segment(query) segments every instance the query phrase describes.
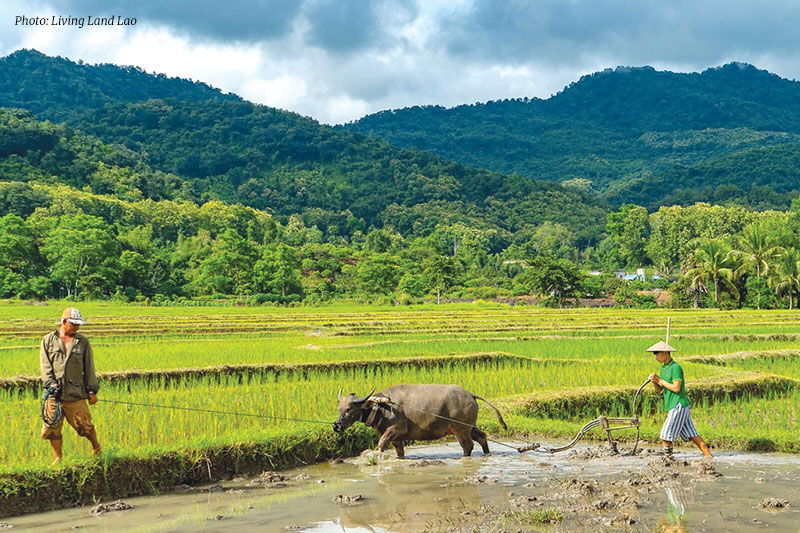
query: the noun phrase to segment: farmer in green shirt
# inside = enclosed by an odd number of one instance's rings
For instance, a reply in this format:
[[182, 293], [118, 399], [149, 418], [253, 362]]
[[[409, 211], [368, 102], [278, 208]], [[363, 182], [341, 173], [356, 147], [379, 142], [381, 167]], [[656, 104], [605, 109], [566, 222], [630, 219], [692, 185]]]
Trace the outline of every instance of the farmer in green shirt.
[[707, 445], [699, 435], [691, 419], [689, 401], [686, 394], [684, 374], [680, 365], [672, 359], [671, 352], [676, 350], [663, 341], [651, 346], [647, 351], [654, 353], [657, 361], [662, 364], [659, 375], [652, 374], [648, 377], [658, 392], [664, 391], [664, 406], [667, 413], [667, 418], [662, 428], [660, 436], [663, 442], [665, 456], [672, 456], [673, 444], [679, 436], [685, 441], [693, 441], [707, 458], [712, 457]]

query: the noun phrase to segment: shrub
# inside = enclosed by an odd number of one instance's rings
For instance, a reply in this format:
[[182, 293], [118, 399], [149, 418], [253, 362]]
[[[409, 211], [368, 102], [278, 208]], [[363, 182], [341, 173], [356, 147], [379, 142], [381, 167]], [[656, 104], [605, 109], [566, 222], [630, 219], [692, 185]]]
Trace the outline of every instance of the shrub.
[[654, 295], [650, 294], [633, 294], [631, 297], [631, 303], [634, 307], [644, 309], [653, 309], [658, 307], [656, 299]]

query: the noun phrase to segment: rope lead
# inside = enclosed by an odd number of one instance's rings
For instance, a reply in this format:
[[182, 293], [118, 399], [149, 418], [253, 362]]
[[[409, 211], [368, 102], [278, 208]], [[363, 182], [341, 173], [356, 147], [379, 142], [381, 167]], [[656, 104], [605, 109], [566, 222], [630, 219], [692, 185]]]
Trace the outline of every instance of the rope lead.
[[[41, 400], [40, 413], [42, 419], [47, 427], [52, 429], [60, 425], [63, 419], [63, 414], [61, 404], [58, 397], [60, 392], [58, 388], [51, 387], [45, 391]], [[52, 415], [48, 415], [47, 410], [48, 402], [52, 397], [54, 406]]]
[[111, 400], [98, 399], [99, 402], [155, 408], [179, 410], [238, 416], [290, 421], [322, 424], [329, 425], [333, 424], [333, 422], [326, 421], [267, 415], [216, 410], [177, 406], [173, 406], [152, 404]]

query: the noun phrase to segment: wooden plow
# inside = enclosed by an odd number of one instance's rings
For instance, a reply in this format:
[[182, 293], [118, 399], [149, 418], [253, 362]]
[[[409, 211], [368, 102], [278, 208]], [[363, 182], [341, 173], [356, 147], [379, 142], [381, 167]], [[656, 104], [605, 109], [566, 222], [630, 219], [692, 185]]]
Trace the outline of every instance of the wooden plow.
[[[517, 448], [520, 453], [530, 451], [534, 451], [552, 454], [568, 450], [574, 447], [587, 432], [599, 426], [603, 428], [606, 432], [606, 436], [612, 453], [627, 456], [632, 456], [636, 454], [638, 448], [640, 432], [640, 423], [637, 414], [637, 406], [639, 397], [642, 391], [650, 382], [649, 378], [639, 387], [634, 397], [633, 406], [633, 416], [629, 417], [611, 417], [601, 416], [591, 421], [582, 427], [575, 437], [568, 443], [562, 446], [553, 448], [545, 448], [539, 443], [533, 443]], [[625, 430], [635, 428], [636, 434], [634, 446], [630, 451], [624, 453], [620, 453], [612, 436], [613, 431]]]
[[[629, 456], [635, 455], [638, 448], [640, 433], [640, 425], [637, 408], [639, 398], [643, 389], [651, 382], [648, 378], [637, 390], [633, 401], [631, 417], [611, 417], [601, 416], [584, 425], [571, 442], [563, 446], [552, 448], [544, 448], [538, 443], [533, 443], [517, 448], [520, 453], [528, 451], [535, 451], [552, 454], [573, 448], [587, 432], [596, 427], [600, 426], [606, 431], [606, 435], [612, 454], [620, 454], [612, 437], [612, 432], [626, 429], [635, 428], [636, 434], [633, 449], [620, 455]], [[671, 318], [667, 317], [666, 344], [669, 345]]]

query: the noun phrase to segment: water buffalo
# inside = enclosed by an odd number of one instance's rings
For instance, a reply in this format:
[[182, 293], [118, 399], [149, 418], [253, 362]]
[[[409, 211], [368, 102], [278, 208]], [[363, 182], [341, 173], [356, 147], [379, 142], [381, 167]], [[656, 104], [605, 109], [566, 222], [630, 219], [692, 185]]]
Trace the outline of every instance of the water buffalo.
[[464, 456], [470, 456], [474, 446], [473, 440], [480, 444], [484, 453], [489, 453], [489, 449], [486, 434], [475, 427], [478, 413], [477, 399], [481, 400], [494, 409], [503, 428], [507, 427], [498, 409], [486, 400], [456, 385], [427, 385], [399, 384], [383, 390], [373, 396], [374, 389], [364, 397], [357, 397], [352, 393], [344, 397], [340, 389], [338, 396], [339, 417], [333, 426], [333, 430], [340, 433], [357, 421], [372, 427], [380, 436], [378, 448], [382, 453], [391, 441], [399, 458], [404, 458], [404, 441], [418, 441], [439, 439], [449, 434], [454, 434], [463, 449]]

